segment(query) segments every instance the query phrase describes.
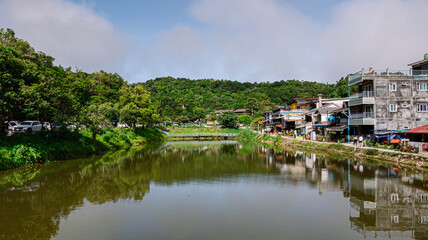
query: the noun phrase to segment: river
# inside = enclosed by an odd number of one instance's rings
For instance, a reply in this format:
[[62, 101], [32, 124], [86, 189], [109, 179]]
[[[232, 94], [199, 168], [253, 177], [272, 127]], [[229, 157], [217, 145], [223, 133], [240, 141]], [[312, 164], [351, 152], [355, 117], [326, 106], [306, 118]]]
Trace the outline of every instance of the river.
[[239, 143], [235, 141], [213, 142], [174, 142], [159, 146], [151, 146], [115, 152], [96, 157], [57, 162], [0, 172], [0, 239], [322, 239], [370, 239], [374, 238], [413, 239], [428, 239], [428, 189], [426, 172], [420, 172], [373, 162], [364, 162], [339, 156], [320, 155], [298, 151], [288, 152], [252, 143]]

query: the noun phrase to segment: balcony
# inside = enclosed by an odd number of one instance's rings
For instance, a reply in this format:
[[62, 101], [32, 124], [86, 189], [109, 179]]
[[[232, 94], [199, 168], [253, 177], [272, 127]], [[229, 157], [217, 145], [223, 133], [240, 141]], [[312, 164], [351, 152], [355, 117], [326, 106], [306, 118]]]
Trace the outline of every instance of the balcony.
[[349, 106], [353, 106], [365, 104], [374, 104], [375, 102], [374, 98], [373, 91], [362, 91], [364, 92], [360, 92], [349, 97]]
[[348, 86], [350, 86], [363, 82], [365, 78], [371, 79], [376, 76], [428, 76], [428, 70], [412, 70], [414, 69], [406, 70], [389, 70], [388, 68], [385, 70], [377, 70], [373, 69], [369, 71], [363, 69], [362, 70], [353, 74], [350, 74], [349, 77]]
[[362, 112], [360, 113], [351, 113], [350, 116], [350, 125], [374, 125], [375, 121], [374, 116], [375, 118], [374, 112]]
[[351, 113], [350, 117], [352, 118], [350, 119], [354, 119], [369, 118], [374, 118], [374, 113], [372, 112], [363, 112], [359, 113]]

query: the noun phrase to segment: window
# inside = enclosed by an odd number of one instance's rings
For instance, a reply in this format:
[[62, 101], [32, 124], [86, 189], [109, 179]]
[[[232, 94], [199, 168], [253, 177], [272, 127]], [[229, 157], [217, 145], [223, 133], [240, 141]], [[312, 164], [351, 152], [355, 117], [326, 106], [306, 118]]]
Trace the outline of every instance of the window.
[[418, 83], [417, 86], [417, 90], [420, 91], [427, 91], [427, 83]]
[[428, 110], [428, 104], [417, 104], [417, 111], [420, 112], [427, 112]]
[[397, 112], [397, 104], [390, 104], [390, 112]]
[[418, 201], [421, 203], [427, 203], [428, 201], [428, 194], [418, 194]]
[[389, 85], [390, 91], [396, 91], [396, 83], [392, 83]]
[[428, 216], [420, 216], [420, 223], [423, 224], [427, 224], [428, 222]]
[[393, 193], [392, 195], [391, 193], [391, 201], [394, 202], [398, 202], [398, 194], [397, 193]]
[[391, 222], [394, 223], [399, 223], [399, 216], [397, 215], [392, 215], [391, 218]]

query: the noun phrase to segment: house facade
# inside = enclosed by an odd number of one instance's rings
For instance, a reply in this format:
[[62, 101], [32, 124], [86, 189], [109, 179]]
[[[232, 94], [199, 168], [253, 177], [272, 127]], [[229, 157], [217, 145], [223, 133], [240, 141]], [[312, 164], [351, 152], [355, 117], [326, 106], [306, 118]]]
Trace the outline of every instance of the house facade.
[[349, 97], [350, 122], [351, 130], [351, 134], [371, 134], [383, 131], [397, 131], [405, 130], [428, 124], [428, 69], [428, 55], [424, 60], [409, 64], [412, 68], [408, 71], [394, 71], [387, 69], [384, 71], [377, 71], [373, 70], [366, 72], [363, 70], [349, 76], [348, 86], [358, 85], [358, 93]]

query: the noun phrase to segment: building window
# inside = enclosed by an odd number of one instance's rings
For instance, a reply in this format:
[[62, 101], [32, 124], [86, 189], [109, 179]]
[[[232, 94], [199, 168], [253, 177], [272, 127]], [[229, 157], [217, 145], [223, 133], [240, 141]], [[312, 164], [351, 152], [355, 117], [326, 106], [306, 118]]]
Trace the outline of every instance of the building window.
[[427, 203], [428, 201], [428, 194], [418, 194], [418, 202], [423, 203]]
[[417, 86], [417, 90], [420, 91], [427, 91], [427, 83], [418, 83]]
[[396, 91], [396, 83], [392, 83], [389, 85], [390, 91]]
[[420, 112], [427, 112], [428, 110], [428, 104], [417, 104], [417, 111]]
[[399, 223], [399, 216], [397, 215], [392, 215], [391, 218], [391, 222], [394, 223]]
[[390, 112], [397, 112], [397, 104], [390, 104]]
[[391, 193], [391, 201], [394, 202], [398, 202], [399, 198], [398, 199], [398, 194], [397, 193], [393, 193], [392, 195]]
[[420, 216], [420, 223], [423, 224], [427, 224], [428, 222], [428, 216]]

